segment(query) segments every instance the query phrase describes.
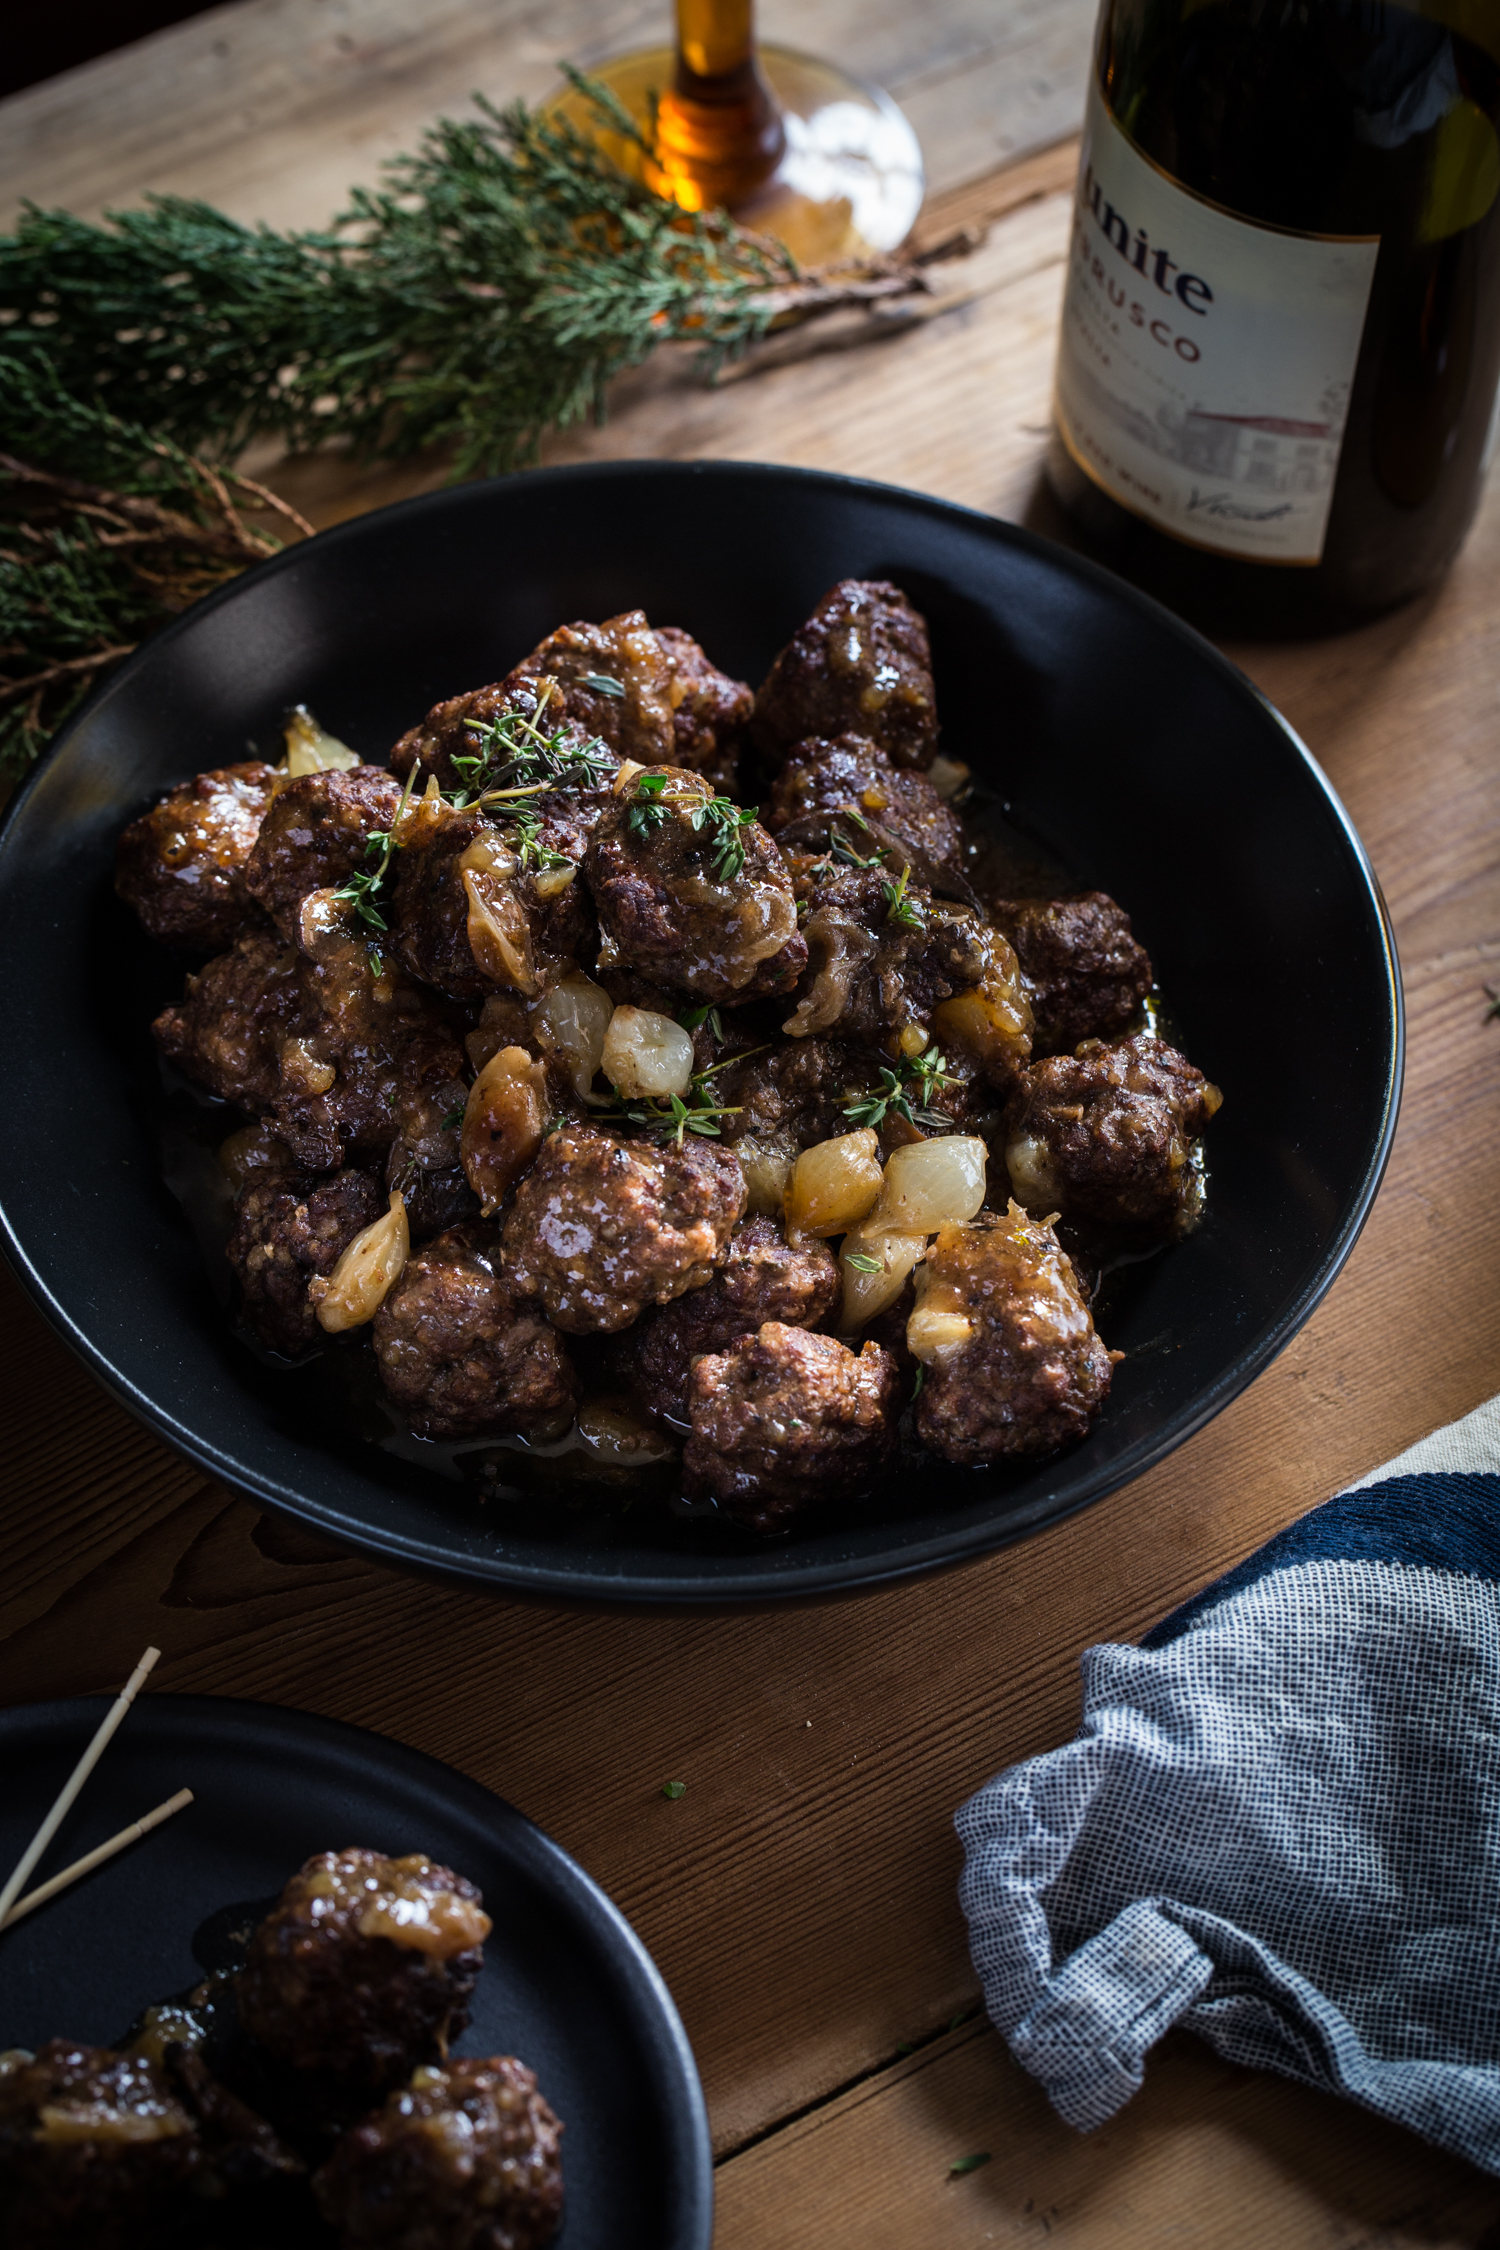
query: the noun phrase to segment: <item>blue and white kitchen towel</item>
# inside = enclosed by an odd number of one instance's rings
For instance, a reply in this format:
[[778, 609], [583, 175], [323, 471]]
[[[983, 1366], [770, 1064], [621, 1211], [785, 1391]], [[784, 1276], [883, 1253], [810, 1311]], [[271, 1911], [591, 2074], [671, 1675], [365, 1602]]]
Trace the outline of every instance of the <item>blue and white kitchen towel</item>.
[[1337, 2091], [1500, 2173], [1500, 1398], [1317, 1509], [1155, 1629], [1140, 1647], [1100, 1645], [1083, 1656], [1084, 1720], [1073, 1743], [1001, 1773], [963, 1807], [956, 1822], [967, 1855], [960, 1893], [989, 2016], [1066, 2121], [1085, 2131], [1107, 2120], [1142, 2083], [1146, 2053], [1172, 2024], [1185, 2024], [1226, 2058]]

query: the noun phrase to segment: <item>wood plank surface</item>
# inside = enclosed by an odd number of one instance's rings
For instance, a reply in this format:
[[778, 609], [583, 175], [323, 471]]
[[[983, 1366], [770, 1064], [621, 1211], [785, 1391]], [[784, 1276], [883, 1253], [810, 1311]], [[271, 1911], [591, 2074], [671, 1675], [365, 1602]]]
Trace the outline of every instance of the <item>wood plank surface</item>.
[[[477, 89], [496, 102], [543, 99], [557, 84], [560, 56], [587, 68], [609, 55], [670, 39], [670, 0], [421, 0], [238, 0], [0, 102], [0, 224], [7, 224], [22, 197], [90, 215], [153, 191], [205, 196], [238, 218], [281, 226], [319, 226], [342, 207], [350, 183], [372, 180], [381, 160], [410, 147], [435, 116], [464, 112]], [[924, 146], [930, 186], [939, 193], [1078, 129], [1095, 0], [943, 0], [917, 9], [898, 0], [761, 0], [762, 38], [826, 55], [887, 88], [904, 107]]]
[[[1130, 1638], [1311, 1504], [1500, 1386], [1500, 1178], [1494, 1160], [1500, 1045], [1481, 987], [1500, 981], [1500, 618], [1500, 493], [1494, 492], [1446, 585], [1393, 617], [1330, 641], [1233, 652], [1312, 743], [1365, 835], [1396, 921], [1409, 1005], [1409, 1081], [1390, 1174], [1355, 1256], [1310, 1325], [1240, 1401], [1148, 1478], [1027, 1545], [920, 1584], [820, 1607], [714, 1616], [620, 1616], [477, 1598], [348, 1558], [218, 1489], [159, 1445], [97, 1388], [6, 1278], [0, 1280], [0, 1702], [97, 1688], [120, 1679], [148, 1638], [163, 1647], [162, 1689], [259, 1697], [355, 1720], [446, 1758], [518, 1803], [580, 1858], [631, 1915], [671, 1983], [699, 2056], [722, 2165], [719, 2240], [726, 2250], [1058, 2241], [1073, 2245], [1470, 2246], [1498, 2241], [1496, 2184], [1340, 2104], [1222, 2066], [1196, 2042], [1169, 2042], [1123, 2117], [1085, 2143], [1062, 2127], [988, 2032], [942, 2030], [975, 1992], [957, 1905], [953, 1808], [993, 1771], [1073, 1731], [1079, 1652], [1098, 1638]], [[538, 87], [584, 14], [437, 0], [420, 21], [381, 0], [249, 0], [0, 107], [31, 136], [31, 192], [88, 207], [164, 182], [290, 223], [323, 216], [345, 181], [458, 95], [492, 40], [502, 90]], [[817, 464], [916, 486], [1057, 530], [1039, 481], [1073, 151], [1062, 147], [979, 181], [957, 169], [925, 226], [997, 216], [986, 247], [941, 277], [953, 300], [941, 317], [857, 351], [819, 352], [706, 390], [681, 358], [621, 384], [609, 425], [554, 441], [547, 457], [720, 454]], [[861, 42], [912, 110], [1072, 22], [1062, 61], [1082, 74], [1082, 16], [954, 5], [857, 10]], [[440, 461], [370, 472], [325, 460], [274, 464], [273, 482], [324, 523], [442, 480]], [[796, 21], [801, 43], [834, 45], [832, 0]], [[650, 20], [594, 8], [586, 20], [621, 45]], [[950, 2182], [947, 2164], [984, 2148], [993, 2162]], [[336, 24], [369, 33], [345, 64]]]

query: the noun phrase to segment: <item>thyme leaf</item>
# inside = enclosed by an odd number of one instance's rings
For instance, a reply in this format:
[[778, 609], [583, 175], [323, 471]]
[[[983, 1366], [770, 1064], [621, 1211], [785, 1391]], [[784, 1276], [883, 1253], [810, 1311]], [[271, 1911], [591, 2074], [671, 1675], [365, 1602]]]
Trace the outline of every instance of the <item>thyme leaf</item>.
[[844, 1106], [844, 1114], [857, 1126], [878, 1131], [888, 1114], [895, 1114], [911, 1124], [941, 1132], [952, 1130], [952, 1118], [930, 1105], [934, 1095], [959, 1081], [948, 1071], [944, 1055], [931, 1046], [915, 1057], [903, 1057], [895, 1070], [882, 1066], [880, 1087]]
[[594, 673], [587, 673], [581, 676], [581, 684], [615, 699], [624, 699], [626, 691], [622, 683], [611, 676]]
[[887, 905], [887, 920], [914, 930], [925, 928], [925, 920], [920, 902], [909, 894], [910, 866], [903, 868], [895, 885], [888, 883], [882, 886], [882, 897]]
[[845, 1262], [859, 1271], [871, 1275], [881, 1274], [885, 1270], [883, 1261], [867, 1253], [859, 1252], [850, 1253], [845, 1252]]
[[382, 910], [386, 902], [383, 893], [398, 842], [399, 831], [411, 798], [420, 763], [419, 759], [414, 764], [404, 784], [390, 831], [373, 831], [366, 837], [365, 856], [373, 864], [354, 870], [343, 885], [334, 890], [334, 900], [352, 907], [356, 919], [380, 933], [387, 933], [389, 926]]

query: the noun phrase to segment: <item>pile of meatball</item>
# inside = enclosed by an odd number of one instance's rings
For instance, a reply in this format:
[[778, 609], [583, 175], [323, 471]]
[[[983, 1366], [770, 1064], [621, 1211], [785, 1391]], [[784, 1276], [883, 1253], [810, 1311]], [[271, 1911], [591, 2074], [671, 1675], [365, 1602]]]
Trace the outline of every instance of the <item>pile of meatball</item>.
[[117, 888], [156, 939], [210, 957], [153, 1027], [162, 1056], [241, 1117], [219, 1153], [236, 1195], [229, 1250], [245, 1319], [269, 1349], [296, 1360], [344, 1329], [367, 1332], [385, 1394], [420, 1437], [558, 1439], [606, 1388], [620, 1428], [681, 1457], [681, 1492], [762, 1533], [782, 1532], [815, 1506], [867, 1495], [891, 1467], [903, 1414], [929, 1452], [964, 1467], [1037, 1459], [1080, 1440], [1106, 1403], [1113, 1363], [1089, 1311], [1101, 1267], [1184, 1234], [1202, 1209], [1199, 1139], [1221, 1096], [1153, 1027], [1151, 962], [1106, 894], [989, 895], [981, 831], [964, 826], [967, 769], [941, 755], [927, 627], [894, 584], [847, 580], [830, 590], [755, 691], [719, 671], [691, 637], [634, 613], [559, 628], [503, 679], [442, 702], [371, 766], [295, 714], [284, 761], [215, 769], [174, 789], [120, 839]]
[[116, 2051], [56, 2038], [37, 2052], [0, 2053], [0, 2213], [8, 2240], [28, 2250], [140, 2250], [140, 2246], [302, 2240], [312, 2206], [343, 2250], [539, 2250], [554, 2239], [562, 2219], [561, 2126], [525, 2065], [512, 2057], [448, 2060], [449, 2045], [465, 2027], [491, 1923], [471, 1882], [420, 1854], [392, 1859], [360, 1847], [310, 1858], [250, 1937], [238, 1970], [220, 1972], [186, 1998], [147, 2010], [135, 2035]]

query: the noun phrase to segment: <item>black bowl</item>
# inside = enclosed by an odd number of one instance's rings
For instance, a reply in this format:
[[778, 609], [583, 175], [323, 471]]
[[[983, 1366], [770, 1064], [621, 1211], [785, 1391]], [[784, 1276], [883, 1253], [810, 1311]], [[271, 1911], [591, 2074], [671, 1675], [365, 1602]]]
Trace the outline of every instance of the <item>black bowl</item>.
[[[986, 1551], [1094, 1501], [1161, 1459], [1232, 1399], [1305, 1322], [1346, 1258], [1377, 1190], [1395, 1126], [1403, 1016], [1393, 941], [1370, 868], [1348, 818], [1303, 744], [1250, 684], [1188, 627], [1098, 568], [1010, 526], [922, 496], [827, 475], [751, 465], [618, 463], [550, 471], [448, 491], [356, 519], [257, 569], [160, 634], [105, 687], [21, 797], [0, 840], [0, 1046], [8, 1080], [0, 1120], [0, 1219], [11, 1258], [52, 1321], [123, 1401], [207, 1471], [349, 1545], [467, 1582], [556, 1595], [683, 1602], [808, 1595], [887, 1581]], [[894, 578], [930, 618], [945, 745], [999, 788], [1016, 823], [1087, 885], [1119, 897], [1151, 952], [1188, 1053], [1226, 1093], [1209, 1138], [1210, 1213], [1193, 1238], [1122, 1276], [1100, 1326], [1125, 1353], [1107, 1411], [1085, 1444], [1051, 1462], [1001, 1473], [925, 1465], [867, 1512], [774, 1544], [610, 1499], [488, 1502], [329, 1413], [327, 1390], [260, 1364], [226, 1326], [193, 1235], [160, 1178], [161, 1087], [145, 1027], [176, 977], [111, 896], [112, 849], [121, 826], [169, 781], [274, 742], [286, 707], [299, 700], [371, 760], [437, 699], [498, 675], [560, 621], [636, 607], [693, 631], [727, 670], [754, 680], [829, 584], [843, 575]]]

